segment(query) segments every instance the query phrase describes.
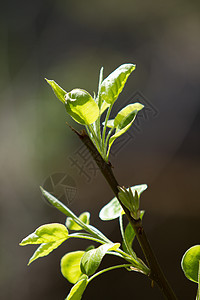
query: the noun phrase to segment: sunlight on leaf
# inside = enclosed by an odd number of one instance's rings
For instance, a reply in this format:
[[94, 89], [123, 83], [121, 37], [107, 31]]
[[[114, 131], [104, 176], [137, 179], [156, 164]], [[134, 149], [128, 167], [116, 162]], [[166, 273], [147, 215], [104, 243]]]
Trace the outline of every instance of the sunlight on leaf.
[[83, 273], [89, 276], [95, 273], [107, 251], [110, 251], [118, 249], [120, 246], [119, 242], [114, 244], [104, 244], [95, 249], [90, 250], [85, 253], [82, 258], [81, 263], [81, 269]]
[[83, 274], [81, 271], [80, 267], [80, 263], [83, 255], [84, 255], [85, 251], [76, 251], [68, 253], [62, 257], [61, 262], [61, 272], [64, 277], [71, 283], [75, 284]]
[[35, 260], [41, 257], [47, 256], [50, 253], [55, 249], [59, 247], [66, 239], [61, 240], [63, 239], [57, 241], [46, 243], [42, 243], [37, 249], [34, 253], [32, 257], [30, 259], [28, 263], [29, 266], [34, 260]]
[[135, 104], [130, 104], [123, 108], [117, 115], [114, 120], [114, 127], [117, 128], [122, 129], [126, 126], [133, 120], [134, 120], [137, 113], [139, 111], [144, 107], [142, 104], [138, 103], [133, 103]]
[[185, 275], [188, 279], [194, 282], [198, 283], [198, 273], [199, 269], [200, 253], [200, 245], [195, 245], [187, 250], [184, 255], [181, 262], [181, 265]]
[[136, 66], [132, 64], [123, 64], [114, 71], [106, 78], [103, 81], [101, 85], [100, 92], [101, 99], [102, 103], [104, 101], [108, 103], [109, 104], [113, 104], [116, 100], [123, 89], [126, 82], [129, 76]]
[[93, 123], [94, 122], [95, 122], [99, 115], [99, 109], [97, 104], [90, 94], [86, 91], [81, 89], [75, 89], [65, 95], [65, 106], [67, 111], [74, 120], [79, 123], [84, 125], [88, 125]]
[[111, 220], [118, 218], [123, 212], [123, 210], [117, 198], [115, 196], [111, 201], [102, 208], [99, 214], [100, 219], [104, 221]]
[[24, 238], [20, 244], [20, 246], [24, 246], [28, 244], [36, 244], [47, 243], [56, 241], [60, 240], [64, 240], [68, 238], [68, 232], [67, 228], [63, 224], [55, 223], [50, 223], [52, 224], [47, 224], [40, 226], [37, 230], [36, 228], [35, 232], [29, 235], [25, 238]]
[[65, 99], [64, 96], [65, 96], [67, 92], [63, 89], [53, 80], [49, 80], [45, 78], [45, 79], [47, 82], [52, 88], [57, 98], [63, 103], [65, 103]]
[[79, 281], [71, 288], [73, 289], [71, 289], [69, 294], [65, 300], [81, 300], [83, 294], [86, 288], [87, 284], [87, 279], [83, 279]]

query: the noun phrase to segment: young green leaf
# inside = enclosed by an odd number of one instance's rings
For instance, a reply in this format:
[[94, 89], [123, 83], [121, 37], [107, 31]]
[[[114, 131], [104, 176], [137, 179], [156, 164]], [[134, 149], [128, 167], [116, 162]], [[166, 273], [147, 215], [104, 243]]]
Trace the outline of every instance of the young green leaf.
[[[66, 227], [67, 225], [68, 229], [78, 231], [84, 229], [80, 226], [75, 222], [74, 221], [72, 218], [68, 217], [66, 220]], [[90, 218], [90, 214], [89, 212], [85, 212], [83, 213], [79, 216], [79, 218], [84, 224], [90, 225], [89, 224]]]
[[104, 101], [102, 105], [101, 104], [100, 115], [102, 115], [105, 110], [111, 105], [109, 104], [108, 103]]
[[102, 208], [99, 214], [100, 219], [104, 221], [111, 220], [118, 218], [123, 212], [123, 210], [117, 198], [115, 196], [111, 201]]
[[43, 225], [38, 228], [31, 234], [24, 238], [20, 244], [20, 246], [24, 246], [28, 244], [39, 244], [53, 242], [60, 240], [66, 240], [68, 237], [68, 231], [66, 227], [62, 224], [56, 223], [50, 223], [52, 224], [47, 224]]
[[[132, 244], [135, 237], [135, 232], [131, 224], [129, 223], [128, 223], [125, 230], [124, 237], [125, 240], [123, 244], [122, 245], [123, 250], [128, 253], [133, 252], [129, 249], [132, 249]], [[146, 211], [140, 211], [140, 219], [142, 219], [145, 212]]]
[[82, 258], [81, 261], [81, 271], [85, 274], [89, 276], [95, 273], [101, 262], [106, 253], [106, 252], [118, 249], [120, 246], [119, 242], [114, 244], [104, 244], [95, 249], [90, 250], [86, 252], [85, 253]]
[[41, 257], [47, 256], [50, 253], [55, 249], [59, 247], [66, 239], [61, 239], [59, 240], [47, 243], [42, 243], [37, 249], [34, 253], [32, 257], [30, 259], [28, 263], [29, 266], [34, 260], [35, 260]]
[[[128, 130], [131, 126], [134, 121], [137, 114], [137, 111], [136, 111], [130, 115], [131, 116], [127, 117], [128, 118], [123, 120], [125, 121], [121, 124], [118, 125], [121, 125], [116, 127], [116, 131], [115, 134], [110, 137], [109, 141], [108, 154], [110, 151], [110, 149], [114, 141]], [[128, 122], [130, 123], [127, 123]]]
[[181, 266], [183, 270], [186, 277], [190, 280], [194, 282], [198, 283], [198, 273], [199, 269], [200, 253], [200, 245], [195, 245], [187, 250], [184, 255], [181, 262]]
[[126, 82], [128, 78], [131, 73], [135, 68], [135, 64], [123, 64], [114, 71], [106, 78], [103, 81], [100, 88], [100, 95], [102, 103], [104, 101], [108, 103], [109, 104], [113, 104], [116, 100], [123, 89]]
[[135, 104], [130, 104], [125, 107], [120, 111], [118, 113], [114, 120], [114, 127], [120, 129], [118, 130], [122, 129], [128, 125], [133, 120], [134, 120], [137, 113], [139, 111], [144, 107], [142, 104], [138, 103], [133, 103]]
[[87, 279], [85, 278], [79, 281], [74, 285], [70, 291], [69, 295], [67, 297], [65, 300], [81, 300], [83, 294], [86, 288], [87, 284]]
[[197, 296], [197, 300], [200, 300], [200, 261], [199, 259], [199, 263], [198, 276], [198, 285]]
[[76, 251], [68, 253], [62, 257], [61, 262], [61, 272], [64, 277], [71, 283], [75, 284], [83, 274], [80, 268], [80, 264], [83, 254], [84, 256], [85, 251]]
[[75, 89], [65, 95], [65, 106], [67, 111], [74, 120], [79, 123], [83, 125], [88, 125], [94, 123], [97, 119], [99, 115], [99, 109], [97, 104], [90, 94], [86, 91], [82, 89]]
[[139, 184], [141, 185], [136, 185], [131, 187], [131, 188], [133, 195], [135, 195], [135, 191], [137, 191], [139, 198], [140, 196], [143, 192], [144, 191], [148, 188], [147, 184]]
[[67, 92], [63, 89], [53, 80], [49, 80], [45, 78], [45, 79], [47, 82], [52, 88], [57, 98], [63, 103], [65, 103], [65, 99], [64, 96], [65, 96]]
[[28, 265], [35, 260], [40, 257], [46, 256], [55, 249], [63, 243], [68, 237], [68, 232], [67, 228], [63, 225], [58, 223], [54, 223], [50, 224], [42, 225], [31, 234], [24, 238], [20, 244], [22, 246], [24, 246], [30, 244], [41, 244], [30, 259]]

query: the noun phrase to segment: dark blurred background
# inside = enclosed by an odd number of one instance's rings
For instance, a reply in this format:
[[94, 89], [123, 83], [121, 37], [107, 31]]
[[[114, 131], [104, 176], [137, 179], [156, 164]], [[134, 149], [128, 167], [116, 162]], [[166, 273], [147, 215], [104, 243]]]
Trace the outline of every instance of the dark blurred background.
[[[121, 241], [117, 221], [103, 222], [98, 218], [98, 211], [114, 196], [102, 177], [95, 169], [90, 156], [83, 157], [83, 149], [78, 139], [65, 124], [66, 121], [80, 129], [67, 115], [63, 106], [54, 96], [44, 77], [55, 80], [67, 91], [77, 87], [83, 88], [92, 93], [97, 90], [99, 68], [104, 65], [104, 76], [106, 76], [121, 64], [129, 62], [137, 64], [137, 68], [130, 77], [124, 91], [115, 106], [115, 113], [126, 103], [140, 101], [147, 109], [125, 137], [116, 142], [110, 158], [117, 178], [121, 185], [131, 186], [136, 184], [147, 183], [149, 187], [142, 197], [142, 208], [146, 210], [144, 226], [157, 256], [168, 278], [180, 299], [195, 299], [197, 285], [185, 279], [180, 266], [181, 257], [188, 248], [199, 243], [200, 213], [199, 179], [200, 171], [200, 145], [199, 141], [200, 119], [200, 37], [200, 1], [179, 0], [159, 1], [111, 1], [4, 1], [1, 5], [0, 90], [0, 126], [1, 130], [0, 143], [0, 197], [0, 233], [1, 237], [0, 258], [0, 299], [46, 299], [50, 300], [64, 299], [72, 286], [61, 276], [59, 269], [60, 258], [68, 251], [85, 249], [89, 243], [70, 239], [46, 258], [42, 258], [27, 267], [28, 260], [35, 250], [34, 246], [20, 247], [18, 242], [40, 225], [53, 222], [65, 222], [65, 217], [59, 212], [47, 205], [41, 196], [39, 186], [47, 184], [50, 189], [64, 185], [68, 191], [64, 200], [75, 213], [79, 214], [86, 210], [92, 213], [91, 223], [96, 225], [114, 241]], [[140, 274], [117, 270], [98, 277], [88, 287], [82, 299], [119, 299], [123, 298], [164, 299], [157, 287], [151, 289], [149, 280]], [[109, 266], [119, 262], [116, 257], [104, 257], [103, 266]], [[142, 256], [136, 241], [134, 245], [138, 255]], [[60, 184], [62, 178], [66, 179], [65, 185]]]

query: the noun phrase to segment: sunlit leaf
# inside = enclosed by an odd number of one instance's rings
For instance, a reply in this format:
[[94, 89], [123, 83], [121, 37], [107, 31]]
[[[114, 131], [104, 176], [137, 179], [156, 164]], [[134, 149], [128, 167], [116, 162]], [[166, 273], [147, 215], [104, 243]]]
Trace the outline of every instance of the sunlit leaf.
[[104, 101], [101, 107], [100, 111], [100, 115], [104, 113], [103, 112], [111, 105], [109, 104], [108, 103]]
[[86, 91], [82, 89], [75, 89], [65, 95], [65, 106], [67, 111], [74, 120], [79, 123], [84, 125], [88, 125], [93, 123], [94, 122], [95, 122], [99, 115], [99, 109], [97, 104], [90, 94]]
[[123, 89], [124, 86], [128, 78], [131, 73], [135, 68], [135, 64], [123, 64], [114, 71], [106, 78], [103, 81], [101, 85], [100, 92], [101, 101], [103, 102], [104, 101], [108, 103], [109, 104], [113, 104], [116, 100]]
[[65, 99], [64, 96], [65, 96], [67, 92], [63, 89], [53, 80], [49, 80], [45, 78], [45, 79], [47, 82], [52, 88], [56, 96], [61, 102], [65, 103]]
[[136, 185], [131, 187], [131, 189], [133, 193], [134, 196], [135, 194], [135, 192], [136, 190], [139, 196], [140, 198], [140, 196], [143, 192], [144, 191], [148, 188], [147, 184], [139, 184], [141, 185]]
[[50, 224], [46, 224], [41, 226], [35, 230], [35, 232], [29, 235], [25, 238], [24, 238], [20, 244], [22, 246], [24, 246], [28, 244], [39, 244], [53, 242], [60, 240], [66, 240], [68, 237], [68, 232], [67, 227], [62, 224], [56, 223], [52, 223]]
[[85, 253], [82, 258], [81, 263], [81, 269], [83, 273], [89, 276], [95, 273], [107, 251], [110, 251], [118, 249], [120, 246], [119, 242], [114, 244], [104, 244], [95, 249], [90, 250], [86, 252]]
[[200, 300], [200, 261], [199, 259], [199, 263], [198, 276], [198, 287], [196, 300]]
[[181, 265], [185, 275], [188, 279], [194, 282], [198, 283], [198, 276], [200, 257], [200, 245], [195, 245], [187, 250], [184, 255], [181, 262]]
[[62, 257], [61, 262], [61, 272], [64, 277], [71, 283], [75, 284], [83, 274], [80, 268], [80, 264], [83, 254], [84, 256], [85, 251], [76, 251], [68, 253]]
[[43, 243], [41, 244], [34, 253], [32, 257], [30, 259], [28, 263], [29, 266], [31, 262], [32, 263], [35, 260], [41, 257], [47, 256], [50, 253], [55, 249], [59, 247], [66, 239], [61, 239], [53, 242], [45, 243]]
[[135, 117], [138, 111], [140, 111], [144, 106], [142, 104], [138, 103], [133, 103], [135, 104], [130, 104], [125, 107], [120, 111], [118, 113], [114, 120], [114, 127], [117, 128], [122, 129], [128, 125]]
[[127, 131], [128, 131], [128, 130], [131, 126], [134, 120], [134, 118], [130, 123], [123, 128], [122, 129], [118, 129], [114, 135], [110, 137], [109, 142], [108, 152], [109, 152], [112, 145], [115, 140]]
[[81, 300], [83, 294], [86, 288], [87, 284], [87, 279], [83, 279], [79, 281], [71, 288], [73, 289], [71, 289], [69, 294], [65, 300]]
[[[111, 201], [102, 208], [99, 214], [100, 219], [104, 221], [111, 220], [118, 218], [122, 213], [124, 213], [122, 208], [117, 198], [115, 196]], [[134, 196], [136, 190], [139, 196], [140, 196], [143, 191], [147, 189], [147, 185], [146, 184], [142, 184], [140, 185], [132, 186], [131, 189], [133, 193]]]
[[[66, 226], [71, 230], [81, 230], [84, 229], [75, 222], [74, 221], [72, 218], [68, 217], [66, 220]], [[82, 213], [79, 217], [79, 218], [83, 223], [88, 225], [90, 220], [90, 214], [89, 212], [86, 212]]]
[[99, 214], [100, 219], [104, 221], [111, 220], [118, 218], [123, 212], [123, 210], [117, 198], [115, 196], [111, 201], [102, 208]]

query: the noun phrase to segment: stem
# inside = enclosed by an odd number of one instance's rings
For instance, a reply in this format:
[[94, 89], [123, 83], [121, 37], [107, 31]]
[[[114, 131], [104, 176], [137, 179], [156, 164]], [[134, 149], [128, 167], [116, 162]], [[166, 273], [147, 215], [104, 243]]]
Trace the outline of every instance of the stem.
[[108, 271], [109, 271], [119, 268], [126, 268], [131, 266], [131, 264], [121, 264], [123, 265], [119, 265], [107, 268], [100, 271], [96, 273], [92, 276], [89, 278], [88, 283], [96, 277]]
[[102, 144], [103, 148], [105, 151], [105, 157], [106, 155], [107, 149], [105, 149], [104, 145], [106, 141], [105, 142], [106, 129], [108, 120], [111, 112], [112, 108], [113, 105], [111, 104], [108, 109], [108, 111], [107, 111], [104, 125], [102, 137]]
[[98, 166], [106, 180], [110, 186], [125, 212], [127, 217], [135, 232], [138, 241], [140, 245], [149, 267], [151, 271], [150, 270], [149, 278], [157, 283], [163, 293], [168, 300], [178, 300], [170, 285], [164, 275], [147, 238], [143, 227], [141, 219], [135, 220], [131, 215], [129, 211], [122, 203], [118, 197], [118, 187], [119, 185], [112, 171], [112, 166], [110, 162], [105, 162], [84, 130], [80, 133], [73, 129], [73, 130], [78, 136], [81, 140], [86, 146], [90, 152]]

